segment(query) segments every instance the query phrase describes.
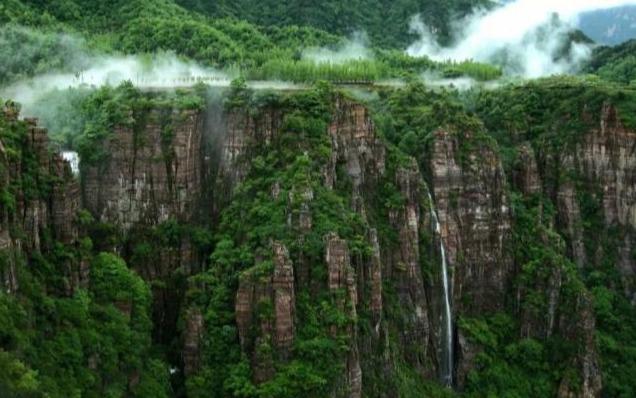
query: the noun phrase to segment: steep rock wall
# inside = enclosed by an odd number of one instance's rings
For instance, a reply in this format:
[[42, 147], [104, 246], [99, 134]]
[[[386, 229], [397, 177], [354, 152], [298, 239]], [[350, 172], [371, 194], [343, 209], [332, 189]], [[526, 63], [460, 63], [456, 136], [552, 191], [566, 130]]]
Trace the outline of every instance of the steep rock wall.
[[[506, 180], [501, 161], [495, 151], [489, 145], [480, 142], [468, 134], [461, 138], [440, 129], [435, 136], [430, 162], [433, 192], [442, 229], [442, 237], [448, 252], [448, 260], [453, 270], [453, 289], [454, 307], [457, 312], [468, 314], [478, 314], [503, 308], [506, 287], [510, 281], [512, 270], [512, 259], [505, 249], [510, 237], [511, 229], [511, 216], [506, 193]], [[461, 145], [472, 146], [468, 150]]]
[[[80, 237], [77, 222], [77, 214], [80, 209], [79, 181], [72, 175], [70, 165], [59, 154], [50, 152], [47, 131], [37, 126], [37, 120], [33, 119], [18, 120], [18, 109], [9, 103], [2, 109], [6, 125], [2, 127], [10, 131], [9, 139], [18, 140], [12, 143], [13, 150], [9, 153], [0, 139], [0, 180], [3, 191], [3, 201], [0, 207], [0, 250], [4, 263], [0, 271], [0, 282], [7, 293], [19, 290], [17, 273], [18, 264], [28, 260], [34, 253], [50, 249], [51, 238], [67, 245], [77, 244]], [[71, 295], [76, 288], [86, 287], [88, 280], [88, 267], [84, 258], [67, 258], [61, 266], [65, 285], [62, 293]]]
[[[574, 257], [579, 265], [583, 266], [598, 263], [603, 256], [615, 256], [615, 262], [624, 280], [628, 295], [636, 303], [636, 262], [634, 242], [636, 238], [636, 132], [630, 130], [625, 127], [615, 106], [607, 102], [602, 108], [599, 124], [583, 135], [582, 139], [573, 152], [564, 156], [562, 161], [564, 166], [579, 175], [600, 205], [603, 225], [607, 228], [615, 228], [620, 229], [617, 248], [607, 248], [608, 252], [603, 252], [603, 248], [599, 247], [597, 253], [585, 253], [583, 242], [579, 204], [570, 199], [571, 206], [565, 205], [560, 209], [565, 227], [568, 231]], [[566, 184], [560, 188], [559, 195], [573, 197], [568, 191], [570, 187]], [[593, 258], [585, 258], [589, 254]], [[618, 251], [612, 254], [613, 249]]]
[[109, 155], [106, 161], [96, 165], [83, 164], [81, 168], [82, 172], [82, 189], [84, 204], [95, 216], [99, 220], [115, 224], [125, 231], [138, 224], [145, 225], [156, 225], [169, 219], [190, 220], [197, 204], [201, 188], [202, 126], [203, 121], [200, 113], [196, 111], [181, 111], [169, 109], [152, 109], [141, 126], [131, 127], [117, 126], [106, 142], [104, 150]]
[[[510, 209], [506, 174], [495, 147], [466, 131], [461, 135], [442, 130], [435, 132], [423, 173], [414, 159], [397, 159], [377, 135], [369, 110], [353, 101], [336, 96], [324, 134], [330, 144], [325, 161], [320, 164], [321, 186], [339, 194], [367, 226], [362, 241], [370, 248], [367, 255], [350, 255], [351, 242], [332, 234], [324, 234], [326, 249], [324, 262], [301, 255], [290, 255], [290, 247], [274, 240], [268, 247], [274, 267], [249, 269], [241, 275], [235, 295], [234, 307], [241, 350], [249, 359], [254, 383], [266, 383], [275, 376], [276, 364], [294, 360], [297, 323], [298, 288], [309, 286], [312, 292], [323, 290], [346, 291], [339, 305], [349, 318], [370, 323], [367, 331], [348, 327], [339, 330], [348, 336], [345, 370], [334, 394], [355, 397], [381, 387], [377, 380], [394, 380], [400, 366], [407, 364], [422, 378], [433, 379], [439, 372], [441, 315], [438, 246], [431, 230], [430, 205], [438, 211], [452, 275], [454, 317], [475, 316], [502, 310], [514, 294], [512, 282], [519, 268], [511, 256], [509, 243], [514, 217]], [[88, 208], [102, 220], [118, 224], [125, 230], [133, 230], [136, 225], [153, 226], [174, 217], [187, 222], [196, 213], [203, 175], [213, 173], [214, 202], [202, 204], [219, 215], [252, 170], [252, 159], [278, 143], [286, 113], [272, 106], [253, 114], [244, 109], [229, 110], [217, 131], [204, 131], [201, 113], [188, 113], [178, 122], [168, 143], [154, 115], [141, 132], [118, 127], [109, 143], [113, 156], [102, 174], [97, 167], [84, 170], [84, 195]], [[580, 144], [577, 154], [564, 162], [591, 180], [602, 182], [608, 193], [603, 198], [605, 221], [632, 229], [632, 137], [607, 109], [603, 124]], [[561, 396], [597, 396], [601, 388], [594, 339], [594, 317], [587, 297], [576, 297], [578, 317], [572, 319], [558, 311], [543, 319], [523, 318], [520, 334], [540, 338], [558, 333], [582, 345], [580, 355], [572, 360], [582, 383], [564, 379]], [[562, 184], [556, 194], [559, 210], [558, 222], [566, 227], [572, 258], [581, 263], [587, 259], [580, 227], [580, 210], [574, 187]], [[298, 186], [288, 195], [288, 228], [300, 243], [316, 227], [315, 188]], [[528, 145], [523, 145], [521, 167], [509, 171], [513, 186], [530, 195], [543, 190], [546, 170], [542, 156]], [[193, 376], [202, 365], [202, 337], [206, 330], [202, 314], [192, 309], [186, 318], [184, 359], [186, 373]], [[455, 359], [459, 386], [474, 366], [479, 347], [471, 345], [458, 330]], [[560, 290], [564, 276], [556, 273], [539, 285], [553, 308], [572, 303], [561, 300]], [[220, 155], [212, 169], [201, 159], [203, 134], [221, 135]], [[150, 280], [191, 261], [187, 250], [175, 251], [163, 268], [147, 271]], [[633, 270], [630, 234], [624, 235], [622, 270], [627, 277]], [[382, 195], [387, 184], [395, 188], [399, 200], [388, 204]], [[281, 184], [275, 180], [267, 193], [274, 200], [281, 199]], [[316, 268], [325, 266], [329, 278], [317, 281]], [[425, 179], [429, 179], [435, 203], [429, 204]], [[263, 317], [263, 307], [273, 310]], [[377, 390], [375, 396], [391, 395]]]

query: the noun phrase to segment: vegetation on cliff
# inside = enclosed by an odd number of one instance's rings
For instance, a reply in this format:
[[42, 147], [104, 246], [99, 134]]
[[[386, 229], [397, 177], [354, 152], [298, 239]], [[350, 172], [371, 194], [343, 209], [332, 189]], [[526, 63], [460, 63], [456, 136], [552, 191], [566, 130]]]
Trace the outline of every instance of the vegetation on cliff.
[[[0, 385], [0, 394], [8, 397], [87, 396], [169, 396], [170, 388], [167, 364], [152, 353], [150, 310], [151, 298], [148, 285], [115, 254], [93, 252], [91, 239], [86, 235], [76, 242], [62, 242], [57, 239], [50, 223], [34, 234], [40, 225], [29, 226], [24, 220], [34, 209], [51, 200], [52, 190], [60, 178], [45, 167], [41, 152], [37, 152], [27, 123], [15, 119], [17, 110], [9, 103], [0, 116], [0, 146], [2, 153], [0, 172], [3, 176], [0, 206], [3, 246], [0, 255], [0, 273], [4, 278], [8, 276], [18, 288], [16, 295], [4, 286], [0, 295], [0, 366], [3, 370]], [[88, 283], [74, 288], [69, 270], [82, 264], [89, 270]], [[41, 249], [25, 251], [21, 243], [38, 245]], [[80, 215], [68, 214], [77, 218], [76, 225], [80, 229]]]

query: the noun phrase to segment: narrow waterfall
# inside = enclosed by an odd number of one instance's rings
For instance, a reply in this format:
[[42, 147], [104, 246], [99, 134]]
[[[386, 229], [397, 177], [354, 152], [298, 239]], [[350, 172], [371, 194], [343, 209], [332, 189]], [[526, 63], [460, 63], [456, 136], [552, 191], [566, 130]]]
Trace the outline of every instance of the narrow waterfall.
[[65, 150], [60, 153], [63, 159], [69, 162], [72, 172], [75, 176], [79, 175], [79, 161], [80, 161], [79, 157], [78, 152]]
[[441, 227], [430, 191], [428, 194], [430, 202], [432, 219], [435, 224], [435, 232], [438, 236], [440, 243], [440, 247], [442, 270], [442, 276], [444, 295], [444, 318], [445, 323], [442, 338], [445, 344], [442, 345], [442, 359], [441, 367], [442, 371], [441, 378], [444, 385], [451, 387], [453, 379], [453, 343], [452, 320], [450, 289], [448, 270], [445, 248], [441, 233]]

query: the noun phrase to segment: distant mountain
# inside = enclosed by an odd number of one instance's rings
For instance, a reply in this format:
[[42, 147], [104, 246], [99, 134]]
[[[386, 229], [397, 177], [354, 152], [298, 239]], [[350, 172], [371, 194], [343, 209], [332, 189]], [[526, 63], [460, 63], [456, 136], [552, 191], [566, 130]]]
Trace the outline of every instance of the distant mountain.
[[630, 39], [636, 38], [636, 5], [616, 8], [588, 13], [581, 17], [580, 28], [590, 37], [597, 42], [604, 44], [612, 45], [619, 44]]
[[[628, 40], [636, 38], [636, 6], [624, 6], [586, 13], [581, 16], [579, 23], [579, 28], [589, 37], [598, 43], [608, 45], [614, 45], [622, 43]], [[513, 2], [516, 0], [499, 0], [498, 2], [502, 4]]]

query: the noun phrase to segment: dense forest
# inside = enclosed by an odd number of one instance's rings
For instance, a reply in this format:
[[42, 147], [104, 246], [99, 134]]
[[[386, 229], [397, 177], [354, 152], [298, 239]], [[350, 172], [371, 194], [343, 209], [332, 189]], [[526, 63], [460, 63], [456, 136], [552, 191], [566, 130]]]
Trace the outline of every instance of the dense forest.
[[408, 25], [418, 14], [442, 49], [457, 42], [457, 22], [504, 6], [487, 0], [217, 1], [193, 0], [7, 0], [0, 3], [0, 383], [0, 397], [521, 397], [633, 397], [636, 391], [636, 40], [612, 47], [595, 45], [581, 32], [571, 31], [557, 44], [563, 56], [550, 62], [570, 63], [567, 50], [585, 48], [570, 74], [530, 79], [509, 73], [505, 50], [488, 62], [413, 55], [405, 50], [419, 37]]

